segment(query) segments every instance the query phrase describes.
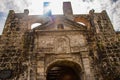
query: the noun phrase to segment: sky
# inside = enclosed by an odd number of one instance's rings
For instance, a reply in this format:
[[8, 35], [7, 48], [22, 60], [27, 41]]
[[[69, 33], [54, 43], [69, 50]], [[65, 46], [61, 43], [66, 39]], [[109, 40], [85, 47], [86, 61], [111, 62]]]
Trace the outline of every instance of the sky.
[[66, 1], [70, 1], [72, 5], [74, 15], [75, 14], [88, 14], [89, 12], [89, 10], [94, 9], [96, 13], [103, 11], [101, 10], [106, 10], [114, 27], [114, 28], [117, 32], [119, 30], [120, 32], [120, 0], [0, 0], [0, 27], [0, 33], [1, 35], [5, 22], [5, 21], [7, 17], [9, 10], [13, 10], [17, 13], [23, 13], [24, 9], [29, 9], [29, 15], [42, 15], [43, 13], [43, 2], [48, 2], [52, 3], [50, 5], [51, 11], [52, 9], [52, 14], [63, 14], [62, 5], [62, 3]]

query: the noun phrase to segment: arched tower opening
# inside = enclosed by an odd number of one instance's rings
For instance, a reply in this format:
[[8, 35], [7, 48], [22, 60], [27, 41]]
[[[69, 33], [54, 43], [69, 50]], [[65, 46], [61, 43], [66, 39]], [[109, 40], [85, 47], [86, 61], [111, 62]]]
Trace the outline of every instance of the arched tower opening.
[[41, 25], [41, 23], [34, 23], [31, 25], [31, 29], [35, 28]]
[[74, 21], [84, 26], [87, 26], [88, 31], [90, 28], [90, 24], [89, 20], [85, 19], [87, 18], [81, 17], [77, 17], [73, 19], [75, 20]]
[[47, 68], [47, 72], [45, 73], [47, 73], [46, 80], [81, 80], [82, 76], [81, 74], [82, 70], [81, 72], [81, 66], [80, 68], [79, 64], [76, 63], [71, 61], [57, 61], [53, 63]]
[[77, 22], [77, 23], [82, 25], [85, 26], [87, 25], [82, 22]]

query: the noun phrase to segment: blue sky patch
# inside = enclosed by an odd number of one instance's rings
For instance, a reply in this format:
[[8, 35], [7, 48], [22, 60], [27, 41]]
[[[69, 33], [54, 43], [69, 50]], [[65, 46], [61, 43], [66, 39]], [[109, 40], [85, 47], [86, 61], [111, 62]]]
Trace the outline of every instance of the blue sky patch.
[[0, 20], [5, 19], [3, 18], [7, 16], [8, 15], [4, 12], [0, 12]]

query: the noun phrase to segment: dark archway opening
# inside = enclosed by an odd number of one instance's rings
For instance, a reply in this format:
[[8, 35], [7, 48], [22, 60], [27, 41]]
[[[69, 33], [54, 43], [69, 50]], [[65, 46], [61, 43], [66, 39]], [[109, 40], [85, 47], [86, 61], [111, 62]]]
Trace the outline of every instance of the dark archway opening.
[[82, 74], [83, 76], [80, 65], [74, 62], [68, 61], [63, 61], [65, 60], [61, 61], [57, 61], [53, 63], [49, 66], [48, 66], [47, 70], [47, 74], [46, 79], [49, 80], [81, 80], [82, 78]]
[[120, 76], [119, 76], [114, 79], [115, 80], [120, 80]]
[[48, 71], [47, 76], [47, 80], [80, 80], [79, 76], [78, 75], [73, 68], [66, 66], [58, 66], [54, 67]]

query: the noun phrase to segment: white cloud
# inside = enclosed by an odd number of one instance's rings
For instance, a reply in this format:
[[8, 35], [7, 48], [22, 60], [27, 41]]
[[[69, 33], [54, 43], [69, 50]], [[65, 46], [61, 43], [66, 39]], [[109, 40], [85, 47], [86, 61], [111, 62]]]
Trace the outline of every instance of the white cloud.
[[[90, 11], [89, 10], [93, 9], [97, 12], [101, 12], [102, 10], [106, 10], [109, 15], [110, 18], [114, 26], [115, 30], [118, 30], [120, 28], [119, 24], [120, 26], [120, 0], [0, 0], [1, 5], [0, 6], [0, 12], [9, 13], [7, 12], [11, 9], [15, 10], [15, 12], [23, 12], [25, 8], [26, 9], [29, 9], [31, 15], [32, 14], [42, 14], [43, 12], [43, 2], [47, 1], [50, 2], [51, 2], [51, 7], [53, 15], [54, 14], [61, 14], [63, 13], [62, 8], [62, 2], [65, 1], [71, 1], [73, 9], [73, 12], [76, 14], [86, 14]], [[3, 17], [0, 21], [0, 32], [2, 32], [2, 29], [4, 25], [3, 25], [5, 21], [6, 16], [5, 15], [3, 20]]]

